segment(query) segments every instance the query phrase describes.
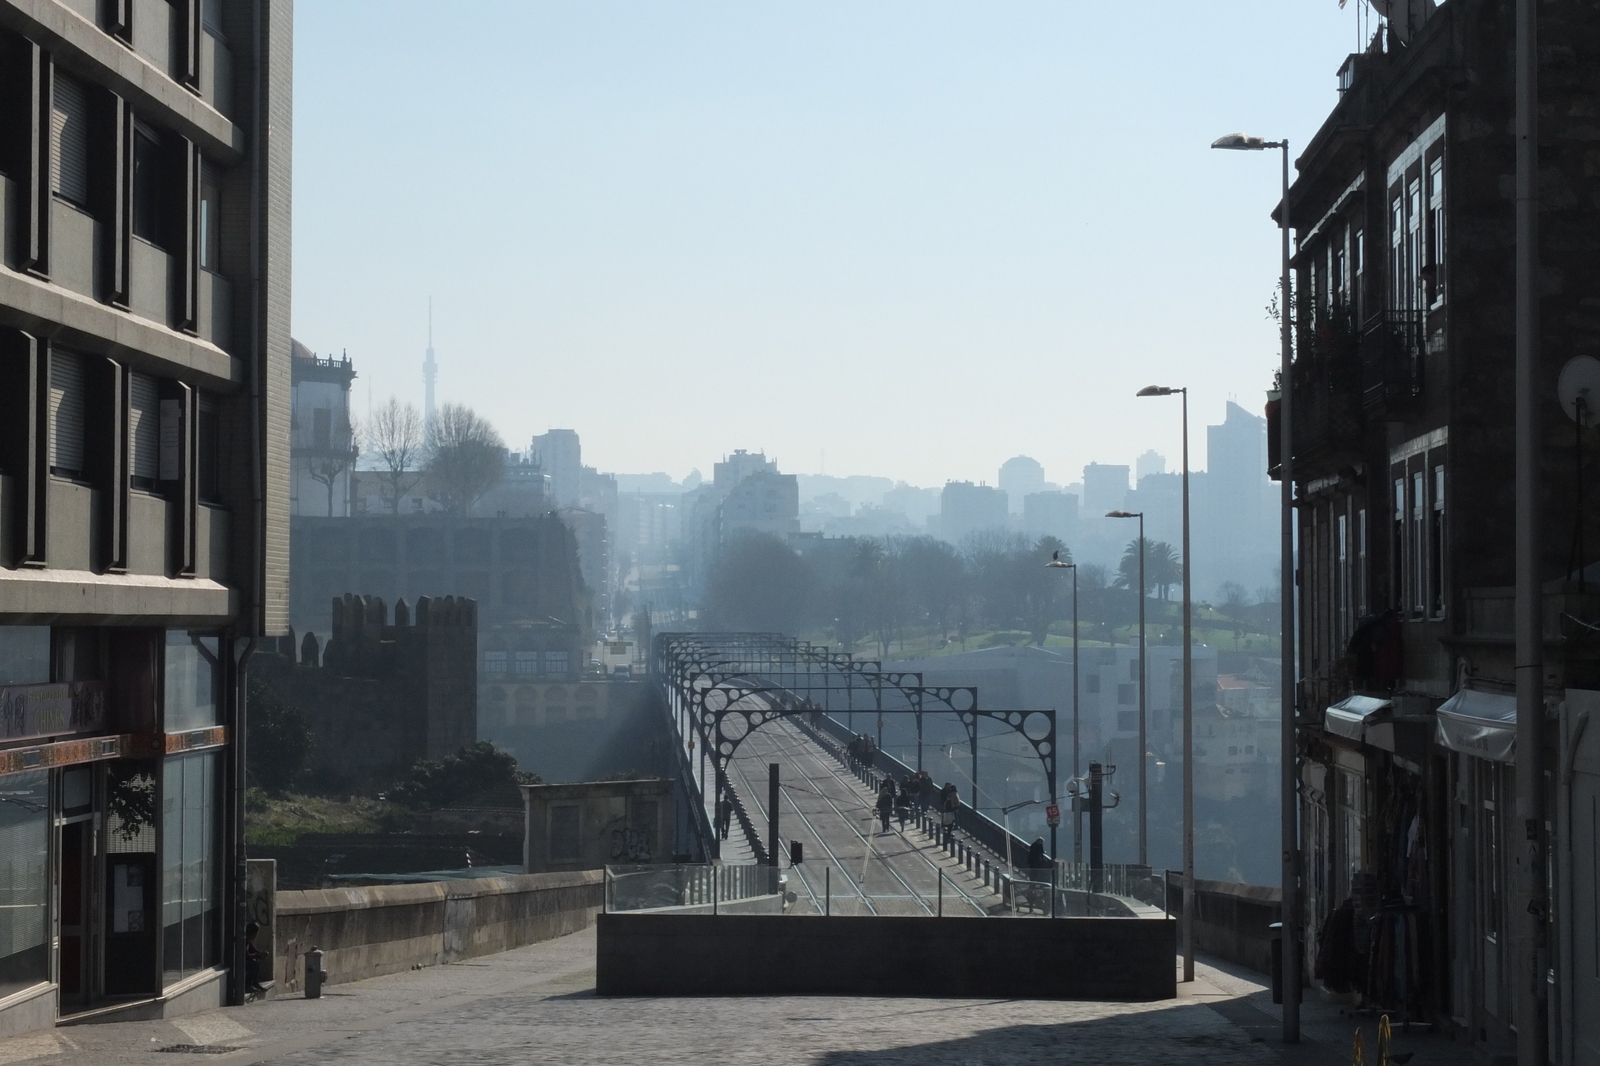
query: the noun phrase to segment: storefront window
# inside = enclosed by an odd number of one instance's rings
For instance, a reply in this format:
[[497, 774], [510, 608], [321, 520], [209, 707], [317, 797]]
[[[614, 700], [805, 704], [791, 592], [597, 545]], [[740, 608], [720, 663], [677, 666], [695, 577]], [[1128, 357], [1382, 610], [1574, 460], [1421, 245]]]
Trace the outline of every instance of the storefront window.
[[[48, 829], [49, 825], [48, 772], [40, 771], [0, 777], [0, 998], [49, 979], [46, 934], [46, 905], [48, 878]], [[46, 649], [48, 653], [48, 633], [46, 629]]]
[[165, 760], [163, 772], [162, 878], [163, 882], [163, 985], [169, 985], [217, 962], [220, 921], [219, 895], [217, 883], [217, 791], [218, 753], [210, 752]]
[[216, 637], [198, 635], [180, 630], [168, 630], [165, 654], [164, 711], [164, 731], [171, 733], [220, 725], [218, 693], [220, 679], [219, 642]]
[[51, 630], [47, 627], [0, 625], [0, 686], [47, 683], [51, 681], [50, 668]]

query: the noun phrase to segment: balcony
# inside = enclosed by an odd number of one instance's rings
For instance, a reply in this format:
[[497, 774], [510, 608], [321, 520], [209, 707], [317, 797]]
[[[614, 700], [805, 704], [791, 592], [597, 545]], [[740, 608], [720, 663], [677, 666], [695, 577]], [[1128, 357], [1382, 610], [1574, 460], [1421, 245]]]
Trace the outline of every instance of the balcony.
[[1409, 310], [1386, 310], [1378, 313], [1368, 320], [1361, 332], [1360, 343], [1361, 378], [1363, 405], [1367, 417], [1379, 420], [1400, 421], [1415, 414], [1422, 393], [1424, 362], [1427, 346], [1425, 312]]
[[1327, 321], [1301, 331], [1298, 355], [1292, 370], [1295, 460], [1301, 476], [1315, 477], [1359, 459], [1362, 427], [1360, 364], [1354, 333], [1338, 315], [1329, 315]]

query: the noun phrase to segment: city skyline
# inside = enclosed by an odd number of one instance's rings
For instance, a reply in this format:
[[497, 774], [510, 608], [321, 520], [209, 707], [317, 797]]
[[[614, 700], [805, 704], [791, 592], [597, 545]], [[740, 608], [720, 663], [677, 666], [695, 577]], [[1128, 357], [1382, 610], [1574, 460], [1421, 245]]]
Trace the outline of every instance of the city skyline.
[[[734, 447], [761, 449], [804, 471], [871, 472], [922, 485], [991, 478], [995, 462], [969, 454], [972, 427], [1004, 457], [1026, 453], [1056, 470], [1178, 449], [1176, 417], [1132, 395], [1151, 382], [1191, 386], [1194, 411], [1215, 419], [1229, 396], [1257, 412], [1277, 359], [1277, 331], [1264, 312], [1277, 278], [1276, 167], [1209, 152], [1214, 137], [1239, 128], [1304, 142], [1336, 95], [1336, 70], [1356, 44], [1354, 11], [1255, 0], [1218, 12], [1187, 8], [1137, 13], [1028, 3], [998, 14], [945, 5], [811, 5], [803, 14], [711, 3], [655, 13], [620, 5], [489, 4], [460, 24], [401, 17], [375, 28], [362, 6], [329, 2], [301, 10], [297, 34], [296, 335], [315, 350], [346, 350], [364, 367], [360, 390], [420, 403], [429, 295], [433, 298], [439, 402], [470, 403], [515, 442], [555, 425], [578, 429], [599, 469], [685, 472]], [[454, 158], [474, 158], [471, 225], [458, 215]], [[678, 418], [716, 394], [718, 419]], [[1139, 39], [1137, 59], [1092, 41]], [[428, 127], [429, 153], [410, 151], [416, 123]], [[797, 417], [771, 418], [771, 396]]]

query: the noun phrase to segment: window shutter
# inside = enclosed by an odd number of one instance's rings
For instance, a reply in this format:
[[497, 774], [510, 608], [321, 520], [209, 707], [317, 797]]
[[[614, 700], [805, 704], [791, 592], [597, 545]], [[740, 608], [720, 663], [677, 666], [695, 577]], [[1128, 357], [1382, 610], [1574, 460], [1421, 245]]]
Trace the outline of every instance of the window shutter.
[[160, 399], [157, 378], [136, 372], [131, 375], [130, 398], [131, 473], [133, 477], [155, 481], [159, 475], [160, 440]]
[[51, 179], [52, 191], [81, 206], [88, 203], [88, 108], [86, 92], [81, 84], [58, 73], [53, 80]]
[[50, 358], [50, 415], [51, 419], [50, 464], [52, 469], [70, 476], [80, 476], [84, 469], [85, 403], [85, 378], [82, 358], [72, 353], [53, 351]]

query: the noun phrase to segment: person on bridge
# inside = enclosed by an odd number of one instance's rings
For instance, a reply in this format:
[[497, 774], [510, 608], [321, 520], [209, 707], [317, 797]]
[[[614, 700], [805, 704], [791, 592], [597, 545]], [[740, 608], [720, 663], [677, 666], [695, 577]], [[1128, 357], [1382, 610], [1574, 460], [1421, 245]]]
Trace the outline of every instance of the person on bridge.
[[932, 804], [935, 790], [930, 775], [925, 771], [919, 770], [914, 778], [916, 811], [919, 816], [925, 814]]
[[956, 814], [960, 805], [959, 791], [955, 783], [947, 782], [943, 787], [940, 798], [940, 820], [942, 831], [941, 846], [949, 846], [952, 842]]
[[908, 775], [900, 784], [895, 800], [895, 810], [898, 821], [899, 828], [903, 831], [912, 809], [915, 788], [913, 776]]
[[717, 829], [721, 840], [728, 840], [733, 812], [733, 805], [729, 798], [725, 797], [718, 800], [717, 809]]
[[882, 826], [882, 832], [887, 833], [890, 829], [890, 820], [895, 801], [896, 790], [893, 780], [886, 775], [880, 785], [876, 803], [876, 807]]

